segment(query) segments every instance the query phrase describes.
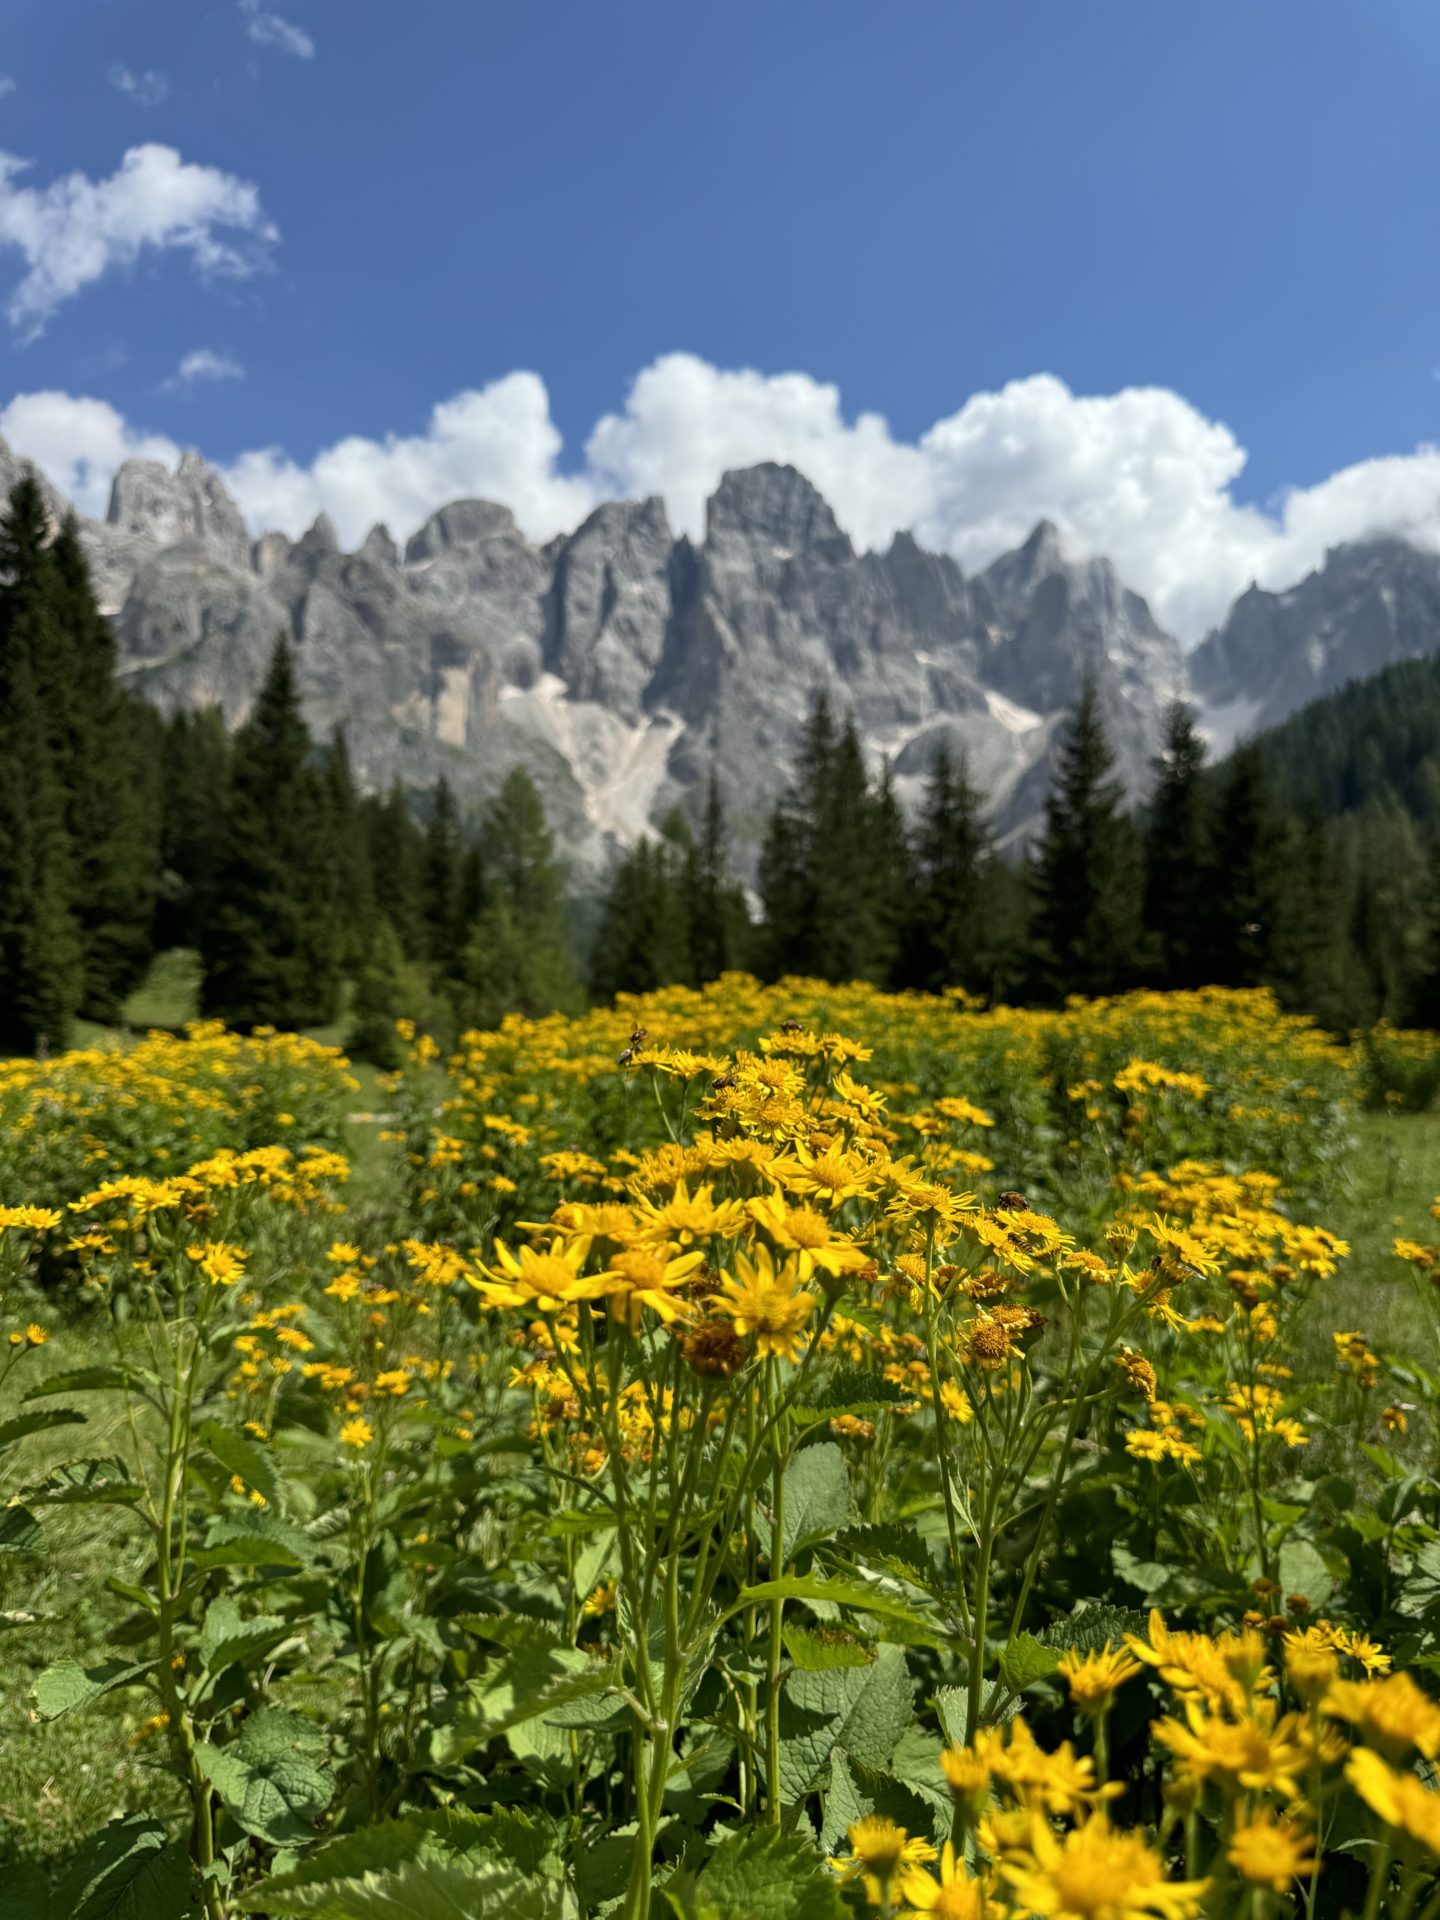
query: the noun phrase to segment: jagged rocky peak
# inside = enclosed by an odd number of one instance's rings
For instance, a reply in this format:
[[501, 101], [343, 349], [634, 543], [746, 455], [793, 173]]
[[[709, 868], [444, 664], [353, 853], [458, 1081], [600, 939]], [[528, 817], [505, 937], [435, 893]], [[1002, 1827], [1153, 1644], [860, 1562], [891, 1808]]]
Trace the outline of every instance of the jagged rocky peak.
[[282, 572], [289, 563], [292, 551], [291, 542], [285, 534], [277, 530], [271, 530], [260, 535], [253, 544], [251, 551], [251, 562], [253, 570], [264, 579], [269, 579]]
[[557, 551], [545, 609], [544, 664], [566, 682], [572, 697], [601, 700], [632, 720], [639, 717], [645, 690], [662, 650], [672, 609], [671, 568], [674, 540], [662, 500], [656, 495], [639, 502], [607, 502], [598, 507]]
[[386, 525], [381, 521], [370, 528], [358, 550], [359, 554], [376, 564], [388, 569], [398, 568], [401, 556], [399, 547]]
[[297, 544], [298, 548], [314, 553], [337, 553], [341, 550], [338, 530], [327, 512], [321, 511]]
[[1058, 527], [1048, 519], [1041, 519], [1022, 545], [996, 559], [980, 577], [998, 613], [1006, 619], [1020, 618], [1042, 582], [1065, 569], [1066, 563]]
[[478, 547], [499, 539], [524, 543], [510, 508], [474, 498], [454, 502], [436, 511], [406, 543], [405, 564], [412, 565], [429, 561], [450, 550]]
[[853, 546], [839, 526], [832, 509], [808, 479], [792, 466], [766, 462], [744, 469], [727, 471], [707, 504], [707, 551], [737, 543], [769, 549], [782, 558], [801, 553], [838, 561], [853, 558]]
[[106, 523], [121, 533], [164, 547], [190, 542], [202, 545], [213, 557], [241, 567], [247, 564], [251, 538], [239, 509], [218, 473], [197, 454], [186, 452], [174, 472], [157, 460], [131, 459], [121, 464], [113, 479]]

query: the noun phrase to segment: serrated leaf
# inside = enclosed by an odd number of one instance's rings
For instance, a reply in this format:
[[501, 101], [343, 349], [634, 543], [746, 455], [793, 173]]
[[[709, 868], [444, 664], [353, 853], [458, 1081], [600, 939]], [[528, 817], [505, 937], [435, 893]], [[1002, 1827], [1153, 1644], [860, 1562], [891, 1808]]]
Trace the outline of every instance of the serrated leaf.
[[0, 1553], [31, 1551], [40, 1539], [41, 1528], [34, 1515], [26, 1507], [17, 1504], [0, 1508]]
[[151, 1662], [131, 1663], [119, 1660], [106, 1661], [88, 1669], [68, 1659], [45, 1669], [36, 1680], [33, 1691], [36, 1707], [42, 1719], [54, 1720], [101, 1697], [108, 1692], [137, 1680], [151, 1671]]
[[864, 1610], [880, 1618], [903, 1622], [927, 1638], [937, 1634], [936, 1623], [918, 1612], [910, 1603], [860, 1579], [823, 1580], [817, 1575], [790, 1575], [743, 1589], [730, 1612], [737, 1612], [747, 1606], [761, 1605], [775, 1599], [792, 1599]]
[[819, 1387], [815, 1401], [792, 1410], [792, 1418], [802, 1423], [817, 1423], [847, 1414], [864, 1417], [879, 1413], [914, 1398], [876, 1371], [842, 1370], [833, 1375]]
[[23, 1395], [26, 1403], [57, 1395], [116, 1390], [144, 1383], [144, 1376], [131, 1369], [118, 1366], [94, 1366], [68, 1371], [40, 1382]]
[[718, 1845], [690, 1891], [669, 1894], [673, 1911], [685, 1920], [846, 1920], [847, 1909], [836, 1881], [809, 1841], [801, 1836], [761, 1829], [730, 1835]]
[[237, 1603], [229, 1596], [223, 1596], [211, 1604], [206, 1613], [198, 1646], [203, 1664], [213, 1678], [234, 1664], [247, 1662], [269, 1653], [293, 1632], [291, 1624], [280, 1617], [264, 1615], [242, 1616]]
[[845, 1838], [848, 1828], [874, 1810], [861, 1793], [844, 1750], [837, 1748], [832, 1754], [828, 1782], [824, 1797], [823, 1821], [820, 1836], [821, 1849], [827, 1853], [836, 1852]]
[[781, 1702], [781, 1770], [783, 1799], [790, 1805], [814, 1790], [828, 1774], [831, 1754], [838, 1746], [861, 1764], [884, 1768], [912, 1713], [913, 1688], [902, 1649], [889, 1645], [878, 1647], [875, 1658], [867, 1667], [792, 1673], [786, 1681]]
[[236, 1565], [273, 1565], [291, 1567], [303, 1566], [314, 1557], [314, 1544], [301, 1529], [270, 1511], [254, 1509], [220, 1517], [213, 1523], [207, 1545], [191, 1549], [191, 1558], [199, 1569], [208, 1569]]
[[261, 1494], [270, 1508], [280, 1505], [280, 1484], [274, 1461], [268, 1452], [247, 1436], [210, 1419], [199, 1428], [198, 1439], [229, 1473], [241, 1479], [248, 1490], [252, 1488]]
[[798, 1669], [806, 1671], [822, 1671], [834, 1668], [869, 1665], [872, 1655], [867, 1646], [841, 1629], [833, 1629], [817, 1632], [787, 1621], [783, 1629], [783, 1642], [793, 1665]]
[[197, 1749], [197, 1762], [233, 1818], [244, 1831], [269, 1844], [280, 1846], [311, 1840], [315, 1823], [328, 1805], [333, 1793], [333, 1777], [303, 1748], [314, 1743], [313, 1732], [298, 1716], [269, 1708], [243, 1724], [235, 1740], [223, 1748], [204, 1742]]
[[53, 1506], [91, 1504], [130, 1505], [140, 1498], [143, 1490], [124, 1461], [114, 1456], [103, 1458], [89, 1458], [68, 1463], [56, 1469], [43, 1480], [25, 1491], [25, 1498], [36, 1505]]
[[1280, 1584], [1286, 1593], [1301, 1593], [1309, 1600], [1312, 1610], [1319, 1612], [1335, 1588], [1335, 1577], [1317, 1548], [1307, 1540], [1293, 1537], [1282, 1544], [1279, 1555], [1278, 1573]]
[[1053, 1647], [1044, 1645], [1032, 1634], [1024, 1633], [1009, 1642], [1000, 1654], [998, 1663], [1001, 1680], [1008, 1691], [1018, 1693], [1055, 1672], [1059, 1665], [1060, 1653]]
[[115, 1821], [85, 1841], [73, 1856], [51, 1898], [51, 1913], [66, 1920], [183, 1920], [192, 1912], [193, 1874], [186, 1847], [170, 1839], [167, 1829], [158, 1821], [141, 1817]]
[[1147, 1616], [1139, 1610], [1103, 1604], [1086, 1606], [1067, 1617], [1052, 1621], [1035, 1636], [1041, 1643], [1061, 1651], [1091, 1652], [1100, 1650], [1108, 1643], [1115, 1648], [1121, 1647], [1127, 1634], [1144, 1637], [1148, 1630]]
[[[394, 1867], [278, 1897], [263, 1884], [246, 1899], [248, 1909], [274, 1916], [308, 1915], [320, 1920], [479, 1920], [479, 1915], [503, 1914], [506, 1920], [562, 1920], [563, 1890], [554, 1884], [530, 1881], [499, 1855], [483, 1854], [476, 1857], [428, 1861], [411, 1858]], [[266, 1903], [258, 1908], [249, 1903], [265, 1893]]]
[[31, 1434], [69, 1425], [87, 1424], [87, 1416], [75, 1409], [48, 1409], [20, 1415], [0, 1425], [0, 1451], [7, 1450]]
[[847, 1466], [841, 1448], [832, 1441], [802, 1448], [783, 1470], [783, 1557], [787, 1563], [802, 1548], [841, 1531], [856, 1517]]

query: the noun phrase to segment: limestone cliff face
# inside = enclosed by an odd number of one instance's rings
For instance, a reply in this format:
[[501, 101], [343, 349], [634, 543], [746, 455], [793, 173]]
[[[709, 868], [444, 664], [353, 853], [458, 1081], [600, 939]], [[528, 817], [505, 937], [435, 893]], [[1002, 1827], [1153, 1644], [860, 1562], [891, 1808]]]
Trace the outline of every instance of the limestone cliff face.
[[[103, 605], [114, 619], [124, 675], [166, 711], [216, 703], [238, 725], [256, 695], [277, 632], [291, 635], [308, 720], [318, 736], [343, 726], [362, 782], [429, 784], [443, 770], [466, 798], [478, 801], [518, 763], [538, 780], [568, 859], [591, 870], [717, 772], [731, 809], [741, 866], [749, 866], [768, 810], [788, 777], [798, 731], [818, 692], [854, 714], [869, 752], [893, 763], [901, 796], [913, 797], [939, 744], [966, 753], [1005, 833], [1022, 837], [1039, 817], [1054, 732], [1087, 672], [1097, 679], [1126, 783], [1143, 791], [1166, 703], [1186, 682], [1181, 651], [1107, 561], [1069, 562], [1048, 522], [976, 577], [900, 534], [885, 553], [857, 553], [819, 492], [794, 468], [769, 463], [724, 475], [709, 503], [704, 540], [675, 539], [660, 499], [603, 504], [572, 534], [535, 548], [504, 506], [464, 499], [440, 509], [400, 547], [383, 525], [347, 554], [324, 515], [301, 540], [250, 532], [218, 473], [189, 454], [175, 470], [136, 460], [118, 469], [106, 520], [81, 527]], [[1345, 606], [1318, 676], [1344, 674], [1373, 646], [1372, 666], [1440, 639], [1440, 563], [1392, 543], [1347, 562]], [[1288, 596], [1246, 596], [1196, 659], [1195, 686], [1212, 702], [1265, 682], [1266, 714], [1321, 689], [1312, 670], [1283, 665], [1307, 616], [1276, 612], [1312, 586]], [[6, 497], [23, 464], [0, 442], [0, 495]]]

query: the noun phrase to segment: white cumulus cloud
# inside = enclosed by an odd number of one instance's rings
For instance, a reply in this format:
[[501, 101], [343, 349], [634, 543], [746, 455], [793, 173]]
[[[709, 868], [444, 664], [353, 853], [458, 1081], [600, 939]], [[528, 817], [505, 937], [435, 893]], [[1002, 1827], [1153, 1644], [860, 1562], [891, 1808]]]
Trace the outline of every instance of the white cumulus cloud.
[[174, 465], [182, 450], [166, 436], [133, 431], [114, 407], [99, 399], [74, 397], [59, 391], [41, 391], [18, 395], [0, 411], [0, 437], [37, 466], [82, 513], [99, 518], [105, 514], [114, 470], [127, 458], [144, 457]]
[[273, 47], [301, 59], [311, 59], [316, 51], [314, 39], [304, 30], [280, 16], [261, 7], [260, 0], [240, 0], [240, 9], [247, 22], [246, 30], [249, 39], [258, 44]]
[[198, 348], [183, 356], [175, 373], [162, 384], [168, 391], [202, 382], [240, 379], [244, 378], [244, 368], [231, 354], [208, 348]]
[[153, 69], [138, 74], [122, 63], [116, 63], [108, 70], [111, 85], [140, 105], [148, 107], [160, 104], [169, 96], [170, 88], [167, 76]]
[[[1353, 465], [1262, 509], [1234, 498], [1247, 455], [1233, 431], [1164, 388], [1133, 388], [1107, 395], [1075, 395], [1053, 375], [1038, 374], [971, 397], [912, 441], [898, 439], [879, 414], [846, 415], [838, 389], [806, 375], [719, 369], [691, 355], [672, 354], [643, 369], [619, 409], [602, 417], [590, 432], [578, 471], [567, 471], [543, 379], [518, 371], [440, 403], [418, 433], [345, 438], [302, 461], [277, 446], [243, 452], [223, 473], [255, 530], [275, 526], [296, 536], [324, 510], [350, 546], [378, 519], [403, 538], [437, 507], [460, 496], [483, 497], [508, 504], [529, 537], [538, 541], [572, 528], [602, 499], [660, 493], [677, 530], [703, 534], [705, 500], [725, 470], [769, 459], [793, 463], [817, 485], [858, 547], [884, 547], [901, 528], [973, 571], [1020, 542], [1042, 516], [1054, 520], [1073, 559], [1106, 555], [1181, 639], [1197, 641], [1251, 580], [1282, 587], [1321, 563], [1327, 546], [1388, 531], [1440, 550], [1440, 450], [1426, 446]], [[105, 403], [51, 394], [22, 396], [0, 415], [0, 432], [74, 494], [73, 473], [89, 491], [76, 502], [92, 511], [118, 458], [165, 443], [132, 429]]]
[[146, 250], [173, 250], [189, 255], [201, 272], [242, 276], [254, 271], [279, 233], [264, 215], [256, 186], [215, 168], [186, 162], [168, 145], [147, 144], [128, 149], [115, 173], [98, 181], [76, 171], [39, 188], [21, 184], [28, 163], [0, 150], [0, 252], [18, 251], [27, 269], [7, 302], [7, 317], [23, 339], [36, 338], [58, 307], [114, 268], [130, 265]]

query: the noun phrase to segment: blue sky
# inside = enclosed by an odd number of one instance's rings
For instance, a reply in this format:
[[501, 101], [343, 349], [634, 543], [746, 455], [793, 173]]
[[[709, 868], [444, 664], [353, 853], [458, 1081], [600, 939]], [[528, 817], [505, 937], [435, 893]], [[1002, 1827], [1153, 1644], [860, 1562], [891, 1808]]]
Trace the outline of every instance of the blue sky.
[[1440, 267], [1431, 208], [1440, 142], [1440, 14], [1421, 0], [1212, 0], [1205, 7], [1134, 0], [734, 1], [722, 8], [649, 0], [410, 0], [3, 0], [0, 204], [0, 430], [94, 509], [119, 455], [194, 445], [227, 470], [251, 519], [289, 525], [325, 505], [355, 538], [369, 512], [410, 523], [450, 490], [506, 494], [538, 538], [608, 491], [657, 489], [687, 526], [722, 465], [770, 453], [809, 467], [861, 542], [906, 523], [974, 565], [1047, 511], [1078, 550], [1108, 550], [1178, 626], [1195, 631], [1246, 577], [1293, 577], [1331, 541], [1388, 522], [1425, 538], [1440, 497], [1440, 468], [1415, 449], [1440, 435]]

